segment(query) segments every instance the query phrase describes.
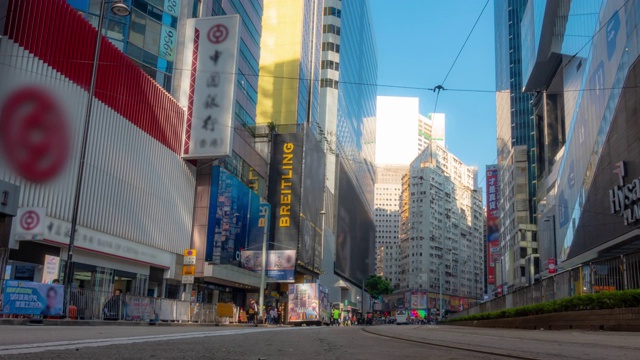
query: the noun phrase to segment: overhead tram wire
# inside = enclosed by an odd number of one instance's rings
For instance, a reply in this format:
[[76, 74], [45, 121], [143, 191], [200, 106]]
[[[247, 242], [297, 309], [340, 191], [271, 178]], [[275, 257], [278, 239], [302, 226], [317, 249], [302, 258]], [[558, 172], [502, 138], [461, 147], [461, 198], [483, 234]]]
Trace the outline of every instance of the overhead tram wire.
[[443, 80], [440, 84], [431, 89], [436, 94], [436, 98], [434, 106], [434, 115], [437, 111], [437, 106], [439, 98], [440, 92], [444, 90], [447, 90], [444, 85], [456, 64], [458, 60], [475, 29], [488, 5], [490, 0], [487, 0], [484, 5], [474, 23], [461, 47], [448, 70]]
[[470, 30], [463, 44], [455, 58], [440, 86], [443, 86], [451, 73], [453, 69], [465, 47], [481, 18], [489, 3], [489, 0], [487, 0], [484, 5], [474, 24]]

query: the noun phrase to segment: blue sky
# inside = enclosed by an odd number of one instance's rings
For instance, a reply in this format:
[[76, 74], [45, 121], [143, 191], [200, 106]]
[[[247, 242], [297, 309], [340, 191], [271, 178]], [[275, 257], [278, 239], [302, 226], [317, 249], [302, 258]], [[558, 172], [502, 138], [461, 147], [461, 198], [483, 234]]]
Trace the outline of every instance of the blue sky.
[[[370, 0], [378, 54], [378, 83], [383, 84], [432, 88], [441, 83], [484, 5], [485, 0]], [[495, 93], [485, 93], [442, 91], [438, 100], [437, 111], [446, 113], [446, 142], [449, 150], [468, 165], [477, 165], [479, 169], [479, 180], [484, 180], [484, 166], [496, 161], [496, 136]], [[490, 1], [458, 61], [444, 84], [444, 88], [495, 90], [495, 81], [493, 17], [493, 1]], [[425, 115], [433, 111], [436, 97], [432, 91], [378, 87], [378, 95], [420, 97], [420, 112]]]

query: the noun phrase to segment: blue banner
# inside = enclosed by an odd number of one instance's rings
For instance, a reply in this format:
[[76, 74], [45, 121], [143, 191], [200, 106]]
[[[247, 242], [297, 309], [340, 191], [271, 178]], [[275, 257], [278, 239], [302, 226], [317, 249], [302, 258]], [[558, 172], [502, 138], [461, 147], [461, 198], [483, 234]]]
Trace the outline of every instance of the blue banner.
[[12, 280], [5, 281], [2, 311], [5, 314], [34, 315], [53, 316], [58, 316], [63, 314], [63, 309], [64, 289], [62, 285], [54, 285], [24, 281]]

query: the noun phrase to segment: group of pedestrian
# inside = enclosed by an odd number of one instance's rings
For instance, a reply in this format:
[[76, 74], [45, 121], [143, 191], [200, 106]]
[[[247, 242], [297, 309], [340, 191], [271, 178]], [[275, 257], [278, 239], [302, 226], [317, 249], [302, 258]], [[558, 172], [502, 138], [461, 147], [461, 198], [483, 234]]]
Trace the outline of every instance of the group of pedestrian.
[[278, 310], [275, 306], [271, 306], [266, 313], [266, 323], [269, 324], [274, 325], [279, 324]]
[[358, 320], [355, 315], [354, 315], [349, 316], [348, 312], [341, 316], [341, 312], [339, 308], [335, 308], [332, 310], [331, 317], [331, 325], [334, 326], [345, 326], [358, 325]]

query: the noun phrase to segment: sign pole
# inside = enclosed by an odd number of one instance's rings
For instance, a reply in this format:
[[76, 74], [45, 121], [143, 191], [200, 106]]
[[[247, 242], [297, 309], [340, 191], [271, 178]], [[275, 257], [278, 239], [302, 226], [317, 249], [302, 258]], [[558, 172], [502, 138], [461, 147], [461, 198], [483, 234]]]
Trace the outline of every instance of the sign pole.
[[267, 249], [268, 231], [267, 233], [268, 228], [265, 222], [263, 234], [262, 252], [261, 267], [261, 280], [260, 284], [259, 307], [259, 316], [261, 320], [263, 318], [264, 296], [265, 288], [266, 284], [266, 263]]

